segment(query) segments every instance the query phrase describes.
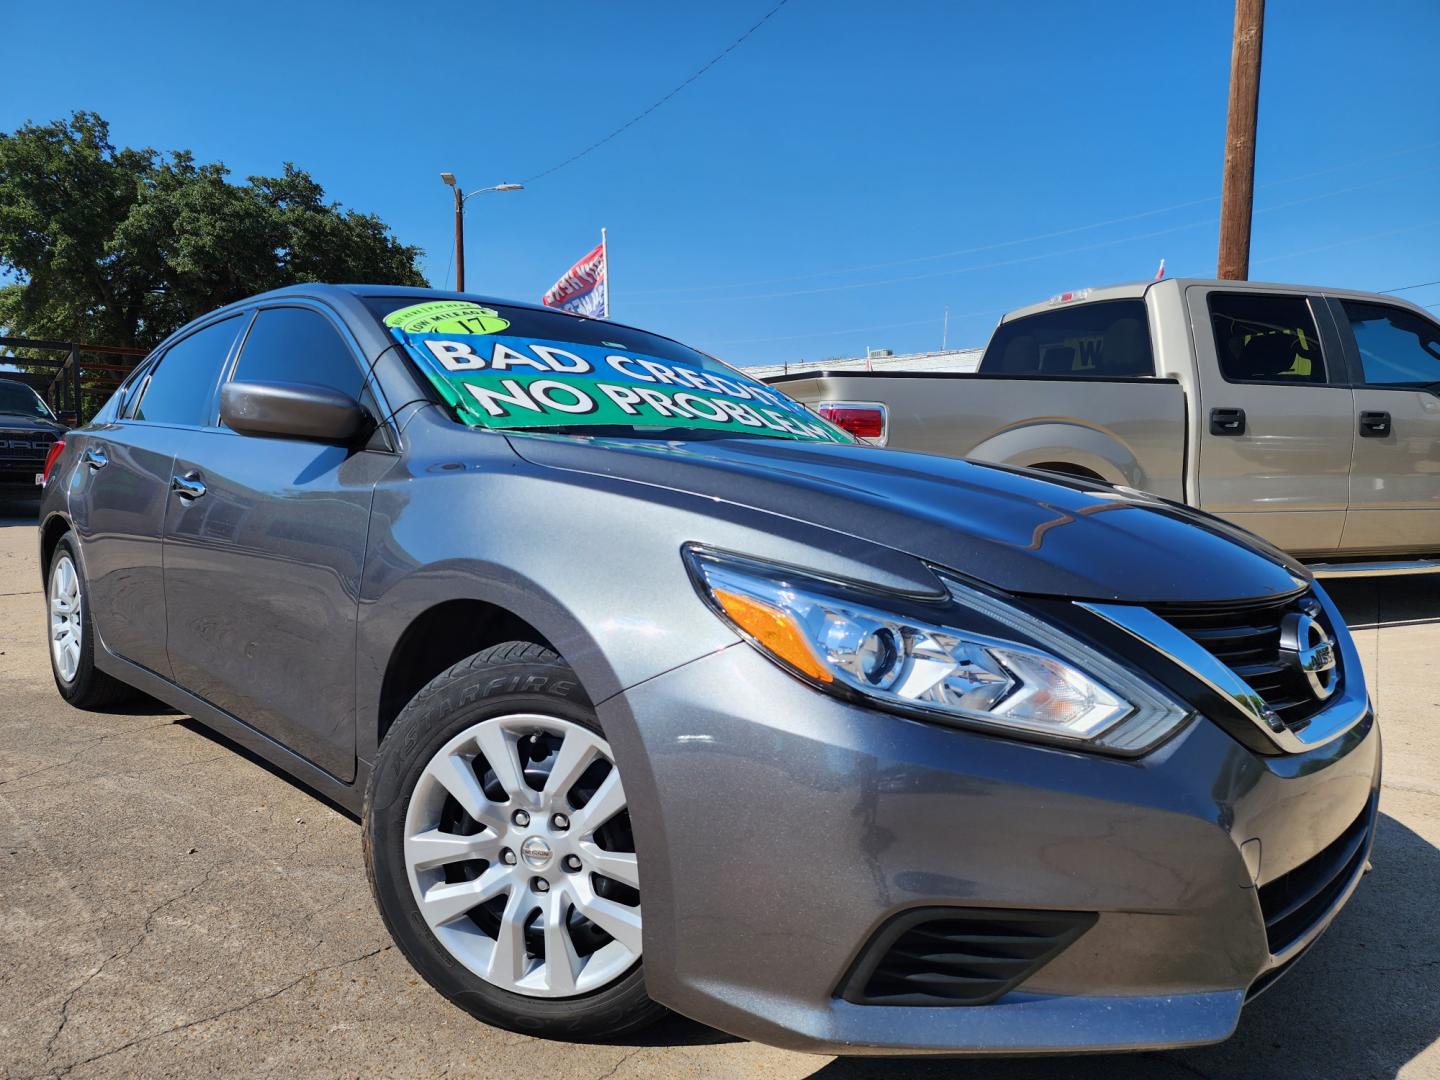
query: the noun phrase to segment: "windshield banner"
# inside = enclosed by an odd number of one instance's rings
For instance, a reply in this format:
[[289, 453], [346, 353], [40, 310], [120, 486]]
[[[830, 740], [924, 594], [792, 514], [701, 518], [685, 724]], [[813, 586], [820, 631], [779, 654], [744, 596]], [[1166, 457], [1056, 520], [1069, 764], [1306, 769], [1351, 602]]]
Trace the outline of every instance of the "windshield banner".
[[719, 373], [671, 360], [664, 360], [619, 348], [505, 335], [510, 323], [496, 311], [467, 301], [438, 301], [397, 310], [384, 319], [396, 339], [408, 346], [431, 382], [467, 425], [500, 429], [605, 426], [707, 429], [811, 441], [846, 443], [854, 440], [794, 401], [734, 372]]

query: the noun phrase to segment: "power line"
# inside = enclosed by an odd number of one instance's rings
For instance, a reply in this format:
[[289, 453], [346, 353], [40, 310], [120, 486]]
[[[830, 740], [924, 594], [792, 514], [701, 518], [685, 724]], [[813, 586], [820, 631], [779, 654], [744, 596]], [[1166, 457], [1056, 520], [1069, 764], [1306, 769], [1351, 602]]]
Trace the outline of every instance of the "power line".
[[[1208, 217], [1171, 227], [1063, 249], [1057, 249], [1014, 258], [948, 269], [868, 281], [736, 296], [694, 297], [653, 299], [643, 296], [631, 302], [642, 305], [673, 304], [707, 304], [774, 299], [864, 289], [1009, 267], [1067, 255], [1079, 254], [1140, 240], [1145, 240], [1215, 224], [1218, 218]], [[1261, 214], [1371, 187], [1420, 172], [1434, 172], [1439, 166], [1379, 178], [1366, 183], [1259, 208], [1256, 213]], [[987, 246], [991, 248], [1010, 246], [1023, 240]], [[1255, 261], [1264, 262], [1289, 256], [1283, 255]], [[1213, 198], [1200, 202], [1215, 202]]]
[[1437, 280], [1383, 290], [1378, 291], [1382, 293], [1398, 293], [1440, 284], [1440, 280]]
[[[1001, 249], [1111, 226], [1218, 201], [1220, 196], [1209, 196], [1106, 220], [990, 244], [903, 259], [765, 279], [753, 279], [741, 282], [643, 291], [631, 294], [635, 298], [676, 295], [791, 282], [926, 262]], [[1410, 147], [1377, 157], [1364, 158], [1258, 185], [1258, 189], [1274, 188], [1342, 170], [1356, 164], [1370, 164], [1376, 161], [1406, 155], [1439, 146], [1440, 142], [1430, 142]], [[1362, 184], [1262, 208], [1267, 211], [1305, 203], [1374, 186], [1390, 180], [1435, 171], [1433, 167], [1391, 175]]]
[[789, 0], [780, 0], [765, 15], [723, 50], [682, 82], [641, 112], [600, 139], [555, 166], [526, 179], [524, 183], [528, 184], [554, 173], [578, 160], [613, 139], [663, 105], [721, 61], [772, 17]]
[[1369, 240], [1414, 232], [1440, 225], [1439, 219], [1394, 229], [1355, 237], [1319, 246], [1272, 256], [1256, 261], [1261, 262], [1271, 262], [1331, 249]]

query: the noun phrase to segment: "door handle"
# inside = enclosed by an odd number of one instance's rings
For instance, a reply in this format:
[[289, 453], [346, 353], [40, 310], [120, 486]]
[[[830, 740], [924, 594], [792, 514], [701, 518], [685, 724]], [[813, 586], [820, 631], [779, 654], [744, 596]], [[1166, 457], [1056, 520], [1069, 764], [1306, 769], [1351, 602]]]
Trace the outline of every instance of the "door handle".
[[180, 496], [181, 500], [193, 500], [201, 497], [206, 494], [207, 488], [195, 471], [183, 476], [176, 475], [172, 479], [171, 490]]
[[108, 465], [108, 457], [103, 449], [99, 447], [92, 446], [85, 449], [83, 456], [84, 463], [93, 470], [98, 470]]
[[1359, 415], [1359, 433], [1360, 437], [1375, 438], [1387, 437], [1391, 434], [1392, 426], [1391, 413], [1384, 411], [1362, 411]]
[[1212, 408], [1209, 415], [1209, 426], [1210, 434], [1218, 436], [1237, 436], [1244, 435], [1246, 430], [1246, 418], [1245, 411], [1240, 408]]

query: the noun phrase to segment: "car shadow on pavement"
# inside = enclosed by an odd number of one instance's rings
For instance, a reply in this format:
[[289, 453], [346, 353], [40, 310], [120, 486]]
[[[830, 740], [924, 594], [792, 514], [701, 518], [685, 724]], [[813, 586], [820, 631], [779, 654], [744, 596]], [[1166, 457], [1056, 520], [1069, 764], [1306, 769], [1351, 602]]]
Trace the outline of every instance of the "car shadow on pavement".
[[1433, 624], [1440, 621], [1440, 575], [1412, 575], [1366, 579], [1346, 579], [1328, 580], [1322, 583], [1341, 610], [1351, 631], [1359, 631], [1397, 626]]
[[1374, 867], [1323, 939], [1283, 978], [1244, 1010], [1236, 1034], [1224, 1044], [1191, 1050], [1071, 1058], [943, 1059], [838, 1058], [811, 1075], [822, 1080], [862, 1080], [903, 1077], [924, 1080], [1085, 1080], [1135, 1080], [1165, 1076], [1210, 1078], [1309, 1077], [1392, 1077], [1440, 1037], [1440, 920], [1435, 917], [1435, 898], [1440, 895], [1440, 850], [1392, 817], [1382, 814], [1372, 860]]

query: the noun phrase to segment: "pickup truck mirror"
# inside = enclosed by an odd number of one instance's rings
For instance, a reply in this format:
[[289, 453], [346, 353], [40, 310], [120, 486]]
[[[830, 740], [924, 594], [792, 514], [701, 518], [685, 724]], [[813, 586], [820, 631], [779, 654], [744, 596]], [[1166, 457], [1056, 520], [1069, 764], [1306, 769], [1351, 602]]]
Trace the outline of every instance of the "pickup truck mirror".
[[333, 389], [309, 384], [277, 382], [230, 382], [222, 388], [220, 413], [222, 422], [233, 430], [246, 435], [293, 438], [332, 443], [350, 443], [361, 433], [367, 422], [366, 412], [354, 398]]

